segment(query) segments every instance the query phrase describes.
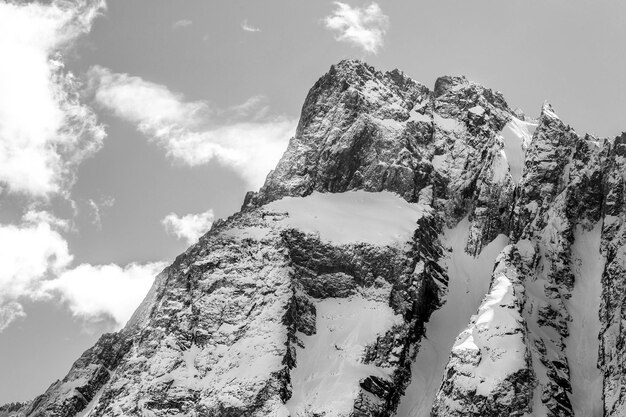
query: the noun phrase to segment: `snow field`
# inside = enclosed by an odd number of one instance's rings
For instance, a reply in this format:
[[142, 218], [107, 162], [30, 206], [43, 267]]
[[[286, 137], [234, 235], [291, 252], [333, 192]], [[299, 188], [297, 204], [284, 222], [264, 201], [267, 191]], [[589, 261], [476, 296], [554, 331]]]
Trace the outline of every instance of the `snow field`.
[[291, 399], [287, 402], [286, 407], [292, 417], [300, 416], [321, 415], [346, 416], [350, 414], [360, 389], [359, 381], [371, 375], [388, 378], [390, 370], [361, 362], [366, 346], [375, 342], [378, 336], [391, 329], [393, 325], [402, 323], [401, 316], [396, 315], [385, 301], [371, 299], [362, 294], [346, 298], [330, 298], [316, 302], [316, 334], [309, 336], [300, 333], [299, 338], [303, 341], [304, 347], [298, 347], [296, 354], [297, 366], [291, 373], [293, 392]]
[[416, 222], [431, 208], [427, 206], [407, 202], [396, 194], [387, 191], [374, 193], [359, 190], [340, 193], [323, 193], [315, 192], [305, 197], [286, 197], [268, 204], [267, 210], [289, 213], [288, 217], [278, 221], [282, 227], [295, 228], [304, 232], [318, 234], [320, 239], [337, 244], [345, 244], [361, 242], [382, 246], [396, 244], [403, 244], [411, 240], [416, 227]]

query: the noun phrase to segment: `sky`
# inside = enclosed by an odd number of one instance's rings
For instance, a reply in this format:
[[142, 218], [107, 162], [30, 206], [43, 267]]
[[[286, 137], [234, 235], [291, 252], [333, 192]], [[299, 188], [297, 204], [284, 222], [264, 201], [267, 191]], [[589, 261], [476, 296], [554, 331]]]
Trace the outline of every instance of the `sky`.
[[209, 229], [213, 221], [238, 211], [247, 190], [257, 189], [281, 155], [294, 131], [307, 90], [334, 64], [345, 58], [359, 58], [381, 70], [399, 69], [431, 88], [439, 75], [462, 75], [504, 94], [509, 105], [535, 118], [546, 99], [577, 132], [614, 137], [626, 128], [626, 94], [626, 3], [620, 0], [595, 2], [578, 0], [443, 0], [314, 2], [301, 0], [233, 1], [178, 0], [23, 0], [0, 2], [0, 214], [0, 399], [0, 403], [32, 399], [68, 371], [73, 361], [103, 333], [120, 329], [144, 296], [157, 273]]

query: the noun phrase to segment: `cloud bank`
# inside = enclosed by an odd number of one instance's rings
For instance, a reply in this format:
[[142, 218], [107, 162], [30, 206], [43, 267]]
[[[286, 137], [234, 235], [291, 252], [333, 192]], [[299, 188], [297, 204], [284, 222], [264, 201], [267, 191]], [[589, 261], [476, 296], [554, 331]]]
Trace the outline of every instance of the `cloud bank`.
[[353, 7], [345, 3], [339, 2], [334, 2], [336, 7], [332, 14], [326, 17], [324, 21], [326, 28], [337, 33], [335, 39], [341, 42], [345, 42], [353, 46], [361, 49], [366, 53], [376, 54], [383, 45], [383, 38], [389, 26], [389, 18], [382, 11], [381, 7], [376, 3], [372, 3], [368, 6], [363, 8], [357, 7]]
[[136, 125], [139, 131], [166, 151], [167, 155], [190, 166], [196, 166], [216, 160], [234, 170], [253, 187], [260, 187], [268, 172], [275, 166], [286, 147], [288, 141], [295, 131], [296, 121], [282, 116], [266, 117], [267, 108], [259, 106], [259, 98], [255, 97], [238, 106], [228, 109], [216, 109], [205, 101], [187, 101], [182, 94], [170, 91], [166, 86], [147, 81], [139, 77], [121, 73], [114, 73], [105, 68], [97, 66], [90, 70], [89, 75], [97, 104], [112, 111], [115, 115]]
[[63, 55], [82, 36], [90, 31], [93, 21], [104, 7], [104, 0], [82, 0], [64, 1], [58, 0], [46, 4], [38, 3], [0, 2], [0, 54], [3, 58], [0, 73], [0, 186], [9, 192], [44, 198], [52, 194], [66, 192], [72, 182], [76, 165], [99, 149], [105, 134], [103, 128], [98, 125], [95, 114], [79, 100], [80, 84], [74, 75], [64, 68]]
[[205, 211], [207, 212], [196, 214], [188, 214], [181, 217], [173, 213], [166, 216], [162, 221], [162, 223], [168, 233], [175, 235], [178, 239], [185, 239], [189, 245], [196, 243], [200, 237], [210, 229], [214, 219], [214, 214], [212, 210]]
[[20, 225], [0, 225], [0, 308], [0, 332], [15, 320], [25, 316], [21, 301], [26, 300], [39, 301], [57, 298], [66, 303], [74, 315], [88, 321], [107, 318], [114, 320], [116, 328], [121, 328], [130, 317], [147, 292], [156, 274], [167, 265], [163, 262], [155, 262], [143, 264], [133, 263], [123, 267], [114, 264], [104, 265], [82, 264], [72, 268], [73, 257], [68, 248], [67, 240], [59, 233], [67, 227], [66, 223], [54, 218], [50, 213], [29, 211], [24, 216]]

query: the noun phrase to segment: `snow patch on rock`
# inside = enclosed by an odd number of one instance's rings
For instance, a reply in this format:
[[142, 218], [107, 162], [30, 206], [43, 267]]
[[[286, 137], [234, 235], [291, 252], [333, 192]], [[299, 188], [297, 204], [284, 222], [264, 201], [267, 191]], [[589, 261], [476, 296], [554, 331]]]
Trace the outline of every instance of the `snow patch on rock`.
[[436, 113], [433, 113], [434, 122], [439, 128], [445, 131], [458, 131], [462, 130], [462, 126], [458, 120], [451, 118], [446, 118], [441, 116]]
[[511, 175], [516, 185], [521, 178], [525, 162], [525, 152], [531, 142], [533, 134], [538, 124], [530, 122], [523, 121], [513, 117], [510, 121], [506, 124], [501, 133], [504, 143], [504, 150], [505, 156], [508, 161]]
[[468, 111], [478, 116], [480, 116], [484, 114], [485, 113], [485, 109], [481, 106], [479, 105], [477, 105], [469, 109], [468, 110]]
[[364, 191], [350, 191], [342, 193], [323, 193], [315, 192], [305, 197], [286, 197], [267, 205], [265, 209], [280, 212], [287, 212], [288, 216], [279, 221], [282, 227], [294, 228], [304, 232], [318, 234], [320, 239], [338, 244], [346, 244], [360, 242], [380, 245], [403, 244], [410, 241], [415, 229], [415, 223], [431, 208], [427, 206], [415, 203], [409, 203], [394, 193], [388, 192], [373, 193]]
[[408, 121], [419, 122], [427, 123], [431, 123], [434, 121], [433, 120], [430, 115], [420, 113], [415, 109], [414, 109], [410, 112]]
[[504, 150], [499, 153], [495, 155], [493, 166], [493, 182], [496, 183], [505, 181], [509, 172], [510, 168], [507, 159], [505, 151]]

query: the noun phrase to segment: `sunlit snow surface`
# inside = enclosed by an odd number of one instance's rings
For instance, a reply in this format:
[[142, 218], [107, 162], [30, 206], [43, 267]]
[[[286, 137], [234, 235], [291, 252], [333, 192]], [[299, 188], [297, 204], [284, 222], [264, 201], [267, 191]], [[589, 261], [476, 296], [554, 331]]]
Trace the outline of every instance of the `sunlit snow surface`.
[[371, 364], [363, 364], [362, 359], [366, 346], [375, 342], [378, 336], [391, 329], [394, 324], [401, 324], [402, 316], [395, 315], [384, 296], [373, 300], [370, 294], [365, 293], [347, 298], [331, 298], [322, 300], [316, 303], [316, 333], [310, 336], [298, 335], [305, 347], [296, 349], [297, 365], [291, 375], [293, 394], [286, 406], [292, 417], [330, 414], [340, 416], [350, 414], [359, 391], [359, 382], [372, 374], [387, 380], [391, 371]]
[[501, 133], [504, 143], [504, 155], [508, 162], [510, 173], [515, 183], [518, 183], [521, 178], [525, 162], [525, 151], [529, 145], [533, 134], [537, 126], [537, 123], [523, 121], [514, 117], [506, 124]]
[[414, 203], [409, 203], [394, 193], [384, 191], [374, 193], [363, 191], [350, 191], [342, 193], [321, 193], [315, 192], [305, 197], [287, 197], [266, 205], [267, 210], [289, 213], [287, 217], [280, 221], [284, 227], [295, 228], [304, 232], [318, 234], [320, 239], [337, 244], [345, 244], [360, 242], [381, 245], [401, 244], [410, 241], [415, 230], [417, 221], [429, 207]]
[[443, 117], [436, 113], [433, 113], [434, 122], [439, 128], [445, 131], [457, 131], [462, 130], [462, 126], [458, 120], [451, 118], [447, 118]]
[[478, 116], [480, 116], [484, 114], [485, 113], [485, 109], [481, 106], [480, 105], [476, 105], [468, 110], [470, 112]]
[[449, 278], [449, 291], [442, 307], [434, 312], [426, 325], [426, 336], [421, 340], [416, 360], [411, 367], [412, 380], [398, 406], [397, 417], [430, 417], [431, 408], [443, 377], [443, 373], [456, 338], [469, 322], [472, 315], [476, 313], [482, 299], [488, 291], [495, 259], [500, 252], [506, 245], [508, 240], [503, 234], [499, 236], [482, 250], [481, 254], [475, 258], [467, 254], [464, 250], [469, 232], [469, 221], [465, 219], [452, 229], [446, 231], [443, 238], [446, 245], [452, 247], [452, 252], [444, 262]]

